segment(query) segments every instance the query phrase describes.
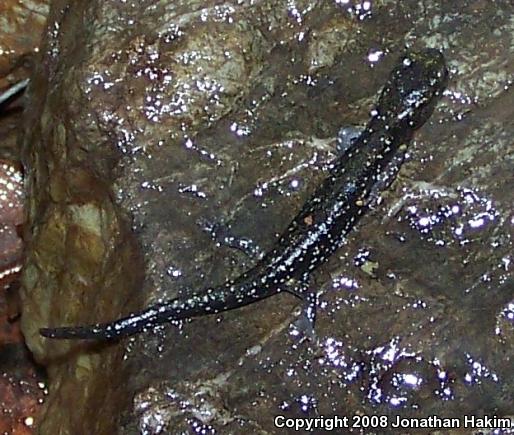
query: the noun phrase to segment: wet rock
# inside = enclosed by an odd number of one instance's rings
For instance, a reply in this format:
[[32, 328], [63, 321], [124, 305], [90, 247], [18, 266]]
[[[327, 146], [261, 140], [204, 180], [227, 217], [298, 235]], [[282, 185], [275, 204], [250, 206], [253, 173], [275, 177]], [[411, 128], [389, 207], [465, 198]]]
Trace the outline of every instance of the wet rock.
[[[25, 151], [30, 200], [27, 265], [24, 272], [24, 332], [37, 359], [47, 365], [51, 383], [48, 409], [42, 433], [73, 433], [86, 425], [94, 433], [156, 433], [176, 430], [260, 431], [275, 433], [274, 416], [381, 414], [415, 417], [434, 414], [460, 417], [463, 413], [508, 414], [514, 386], [512, 382], [512, 237], [511, 158], [512, 65], [505, 56], [512, 27], [509, 2], [456, 1], [444, 7], [417, 2], [314, 2], [159, 2], [138, 7], [125, 3], [54, 2], [41, 61], [26, 122]], [[266, 251], [323, 176], [334, 149], [336, 133], [345, 121], [364, 123], [377, 92], [404, 45], [440, 47], [454, 70], [448, 93], [429, 123], [420, 132], [399, 178], [336, 255], [312, 277], [321, 294], [316, 341], [301, 341], [291, 328], [299, 302], [285, 293], [236, 311], [183, 323], [179, 328], [167, 325], [113, 345], [42, 341], [37, 332], [40, 326], [89, 323], [111, 319], [161, 299], [183, 295], [237, 275], [256, 261], [215, 242], [197, 223], [204, 218], [227, 227], [235, 237], [248, 237]], [[467, 58], [459, 50], [461, 43], [478, 51], [483, 54]]]
[[[4, 433], [14, 433], [22, 435], [34, 434], [38, 427], [37, 414], [41, 407], [45, 396], [45, 387], [27, 365], [22, 366], [18, 365], [16, 369], [18, 373], [13, 376], [2, 371], [0, 374], [0, 409], [2, 412], [2, 418], [0, 418], [0, 430]], [[13, 354], [12, 349], [7, 349], [2, 345], [2, 355], [9, 354]], [[23, 350], [21, 344], [18, 352]], [[23, 358], [18, 358], [18, 362]], [[3, 366], [4, 361], [1, 362]]]
[[30, 57], [38, 51], [41, 35], [44, 29], [46, 22], [46, 17], [48, 13], [49, 1], [45, 0], [32, 0], [21, 2], [9, 0], [4, 0], [0, 6], [0, 14], [1, 18], [0, 25], [0, 89], [8, 84], [5, 78], [22, 64], [23, 58]]
[[[15, 0], [5, 0], [0, 3], [0, 93], [19, 81], [27, 77], [30, 73], [32, 64], [38, 52], [42, 34], [45, 28], [49, 0], [32, 0], [20, 2]], [[2, 103], [0, 121], [0, 155], [4, 158], [19, 159], [19, 147], [17, 141], [18, 135], [20, 131], [19, 122], [22, 106], [19, 99], [9, 105]]]
[[[24, 198], [23, 183], [20, 161], [20, 143], [23, 100], [19, 93], [0, 103], [0, 412], [0, 433], [32, 434], [38, 427], [38, 412], [42, 407], [44, 396], [44, 388], [43, 377], [27, 349], [21, 332], [19, 319], [20, 305], [17, 295], [18, 279], [23, 257], [23, 244], [20, 235], [24, 217], [23, 202]], [[26, 1], [22, 2], [7, 0], [0, 3], [0, 94], [4, 94], [13, 85], [29, 75], [33, 59], [38, 51], [41, 35], [44, 30], [49, 1]]]

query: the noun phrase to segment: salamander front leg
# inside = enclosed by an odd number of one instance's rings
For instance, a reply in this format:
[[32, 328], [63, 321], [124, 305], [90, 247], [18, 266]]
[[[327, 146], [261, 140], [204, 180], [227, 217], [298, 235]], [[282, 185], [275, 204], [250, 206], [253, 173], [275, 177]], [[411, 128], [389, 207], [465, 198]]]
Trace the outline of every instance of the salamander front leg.
[[337, 153], [341, 156], [345, 154], [365, 129], [365, 126], [349, 125], [342, 128], [338, 131], [336, 142], [336, 147]]

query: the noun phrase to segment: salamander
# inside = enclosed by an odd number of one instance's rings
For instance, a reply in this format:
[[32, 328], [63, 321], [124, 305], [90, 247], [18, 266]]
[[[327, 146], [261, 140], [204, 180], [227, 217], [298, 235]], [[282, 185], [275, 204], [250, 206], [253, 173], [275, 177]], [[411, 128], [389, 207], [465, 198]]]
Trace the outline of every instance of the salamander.
[[[289, 292], [309, 302], [308, 318], [313, 323], [315, 315], [315, 297], [308, 285], [310, 274], [330, 257], [342, 244], [348, 234], [369, 207], [375, 196], [386, 187], [385, 180], [391, 181], [398, 169], [407, 147], [414, 134], [430, 117], [447, 84], [448, 73], [443, 55], [435, 48], [408, 52], [402, 57], [392, 71], [379, 97], [376, 107], [371, 113], [371, 118], [362, 132], [329, 167], [329, 175], [315, 191], [279, 238], [278, 242], [256, 265], [240, 275], [217, 286], [210, 287], [186, 297], [168, 300], [114, 321], [83, 326], [68, 326], [39, 329], [42, 335], [49, 338], [66, 339], [98, 339], [109, 340], [131, 335], [162, 323], [204, 315], [213, 314], [247, 305], [284, 291]], [[388, 172], [391, 177], [383, 177]]]

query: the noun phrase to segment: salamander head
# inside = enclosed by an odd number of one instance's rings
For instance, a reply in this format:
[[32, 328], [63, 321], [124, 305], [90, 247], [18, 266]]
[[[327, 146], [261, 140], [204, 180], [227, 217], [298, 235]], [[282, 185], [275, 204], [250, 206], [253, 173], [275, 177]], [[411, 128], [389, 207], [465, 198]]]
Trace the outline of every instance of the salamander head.
[[415, 130], [425, 123], [431, 115], [435, 106], [447, 84], [448, 78], [448, 72], [442, 53], [435, 49], [424, 49], [426, 50], [408, 52], [400, 61], [397, 67], [393, 70], [389, 79], [381, 94], [377, 108], [377, 116], [391, 128], [408, 129]]

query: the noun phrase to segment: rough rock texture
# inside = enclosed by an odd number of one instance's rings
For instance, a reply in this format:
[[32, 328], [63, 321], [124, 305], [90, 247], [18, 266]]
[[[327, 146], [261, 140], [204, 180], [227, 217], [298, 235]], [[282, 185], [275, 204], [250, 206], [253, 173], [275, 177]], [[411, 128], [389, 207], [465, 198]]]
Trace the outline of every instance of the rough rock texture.
[[[290, 416], [347, 415], [460, 416], [464, 413], [505, 415], [512, 412], [514, 344], [512, 258], [512, 204], [513, 114], [512, 7], [509, 1], [400, 2], [230, 1], [69, 2], [53, 1], [42, 58], [35, 76], [25, 139], [29, 203], [28, 255], [24, 275], [24, 331], [33, 354], [49, 368], [50, 394], [41, 433], [157, 433], [215, 429], [224, 433], [277, 432], [272, 420], [278, 413]], [[322, 177], [324, 165], [333, 155], [330, 139], [344, 123], [363, 122], [390, 68], [404, 47], [433, 46], [444, 51], [453, 72], [450, 88], [431, 121], [422, 129], [397, 182], [334, 258], [313, 277], [321, 295], [316, 341], [302, 341], [288, 330], [296, 316], [297, 300], [284, 294], [243, 309], [174, 326], [165, 326], [114, 345], [43, 341], [36, 332], [40, 326], [87, 323], [112, 319], [163, 298], [176, 297], [236, 275], [256, 261], [214, 241], [199, 223], [208, 219], [238, 237], [249, 237], [266, 251]]]
[[38, 52], [40, 43], [41, 35], [44, 29], [48, 12], [49, 0], [25, 0], [21, 2], [17, 0], [3, 0], [0, 5], [0, 89], [7, 84], [6, 77], [20, 66], [25, 58], [31, 57], [33, 53]]
[[[42, 34], [45, 27], [49, 0], [3, 0], [0, 4], [0, 93], [13, 84], [25, 78], [29, 75], [34, 56], [38, 53]], [[0, 154], [1, 158], [19, 159], [19, 145], [17, 141], [19, 129], [19, 121], [21, 109], [21, 105], [13, 104], [7, 108], [2, 106], [2, 116], [0, 116]]]
[[15, 167], [10, 161], [0, 159], [0, 266], [0, 288], [3, 289], [7, 287], [9, 283], [16, 279], [22, 266], [23, 254], [23, 242], [19, 234], [18, 228], [24, 223], [24, 200], [23, 177], [19, 167]]
[[[0, 104], [0, 434], [30, 434], [36, 432], [38, 411], [42, 408], [45, 392], [43, 377], [26, 347], [20, 328], [19, 316], [20, 306], [17, 293], [19, 272], [23, 258], [23, 243], [19, 236], [19, 229], [25, 217], [22, 206], [24, 194], [20, 160], [20, 140], [22, 128], [23, 99], [20, 94]], [[48, 12], [48, 0], [1, 0], [0, 5], [0, 95], [15, 83], [29, 76], [33, 58], [38, 51]]]

